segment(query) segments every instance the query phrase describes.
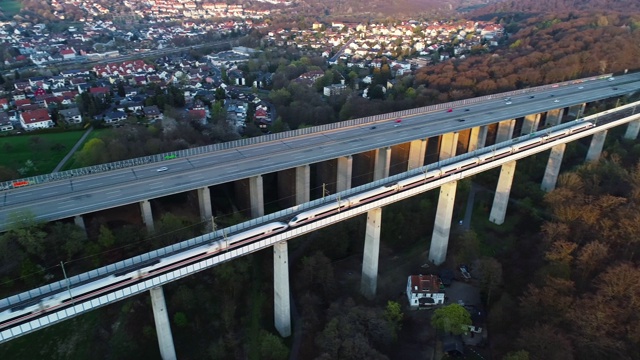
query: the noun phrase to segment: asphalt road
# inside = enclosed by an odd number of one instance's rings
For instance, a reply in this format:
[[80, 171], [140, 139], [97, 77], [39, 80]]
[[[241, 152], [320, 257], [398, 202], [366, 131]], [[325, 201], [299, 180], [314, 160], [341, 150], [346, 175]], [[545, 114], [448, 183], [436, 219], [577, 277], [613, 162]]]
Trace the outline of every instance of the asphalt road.
[[[374, 124], [355, 126], [215, 152], [209, 154], [163, 161], [161, 165], [151, 164], [116, 170], [0, 192], [0, 228], [5, 228], [9, 214], [22, 210], [29, 210], [39, 219], [49, 221], [137, 202], [146, 199], [150, 199], [281, 170], [392, 145], [515, 118], [530, 114], [616, 96], [640, 89], [640, 73], [617, 77], [614, 81], [599, 80], [555, 88], [545, 91], [511, 97], [509, 106], [503, 96], [497, 95], [492, 99], [448, 112], [441, 111], [403, 118], [400, 127], [392, 120], [380, 121]], [[161, 173], [156, 170], [162, 166], [169, 169]]]

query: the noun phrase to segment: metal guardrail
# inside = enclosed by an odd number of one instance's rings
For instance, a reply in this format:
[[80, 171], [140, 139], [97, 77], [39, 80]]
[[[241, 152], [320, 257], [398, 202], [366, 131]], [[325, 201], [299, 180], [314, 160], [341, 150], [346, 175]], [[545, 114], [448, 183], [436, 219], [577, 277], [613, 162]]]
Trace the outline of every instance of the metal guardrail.
[[529, 88], [516, 90], [507, 92], [423, 107], [344, 121], [340, 122], [250, 138], [241, 139], [229, 142], [214, 144], [172, 152], [164, 153], [81, 168], [54, 173], [41, 175], [4, 182], [0, 182], [0, 191], [21, 187], [68, 179], [81, 176], [164, 161], [173, 159], [205, 154], [240, 147], [280, 140], [286, 138], [333, 130], [341, 128], [372, 123], [378, 121], [410, 116], [473, 104], [488, 100], [543, 91], [562, 86], [608, 78], [613, 74], [606, 74], [598, 76]]

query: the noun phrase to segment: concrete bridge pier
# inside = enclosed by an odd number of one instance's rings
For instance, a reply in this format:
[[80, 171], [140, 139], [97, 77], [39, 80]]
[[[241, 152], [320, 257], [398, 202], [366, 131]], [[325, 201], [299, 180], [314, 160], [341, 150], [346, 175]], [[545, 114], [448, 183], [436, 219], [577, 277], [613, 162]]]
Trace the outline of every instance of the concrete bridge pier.
[[443, 134], [440, 139], [440, 143], [439, 160], [444, 160], [456, 156], [458, 137], [459, 136], [458, 132], [453, 132], [451, 133]]
[[581, 103], [583, 104], [579, 104], [571, 106], [570, 106], [568, 111], [568, 115], [573, 116], [577, 119], [578, 118], [583, 115], [586, 107], [586, 103]]
[[504, 222], [514, 175], [515, 174], [516, 160], [502, 165], [498, 182], [490, 215], [490, 221], [498, 225], [504, 224]]
[[289, 275], [288, 252], [288, 245], [286, 241], [282, 241], [273, 245], [274, 257], [274, 316], [275, 326], [279, 333], [283, 337], [287, 337], [291, 335], [291, 328]]
[[604, 144], [607, 134], [608, 130], [604, 130], [594, 134], [586, 157], [586, 162], [591, 162], [599, 160]]
[[495, 142], [498, 143], [504, 142], [512, 139], [515, 127], [516, 121], [515, 119], [508, 119], [510, 120], [505, 120], [498, 123], [498, 129]]
[[86, 228], [84, 220], [82, 215], [78, 215], [74, 217], [74, 221], [75, 225], [81, 228], [86, 231]]
[[353, 167], [353, 157], [351, 155], [344, 157], [339, 157], [337, 160], [337, 185], [336, 183], [337, 192], [345, 191], [351, 188]]
[[207, 185], [205, 187], [197, 189], [198, 198], [200, 215], [203, 221], [210, 221], [213, 215], [211, 202], [210, 189]]
[[559, 108], [561, 109], [553, 109], [548, 111], [547, 114], [546, 119], [546, 123], [544, 124], [552, 126], [558, 125], [562, 122], [562, 118], [564, 114], [564, 108]]
[[140, 202], [140, 206], [142, 217], [143, 222], [146, 226], [148, 232], [154, 232], [155, 228], [154, 227], [154, 223], [151, 206], [149, 200], [144, 200]]
[[521, 131], [522, 135], [529, 134], [534, 132], [538, 129], [541, 117], [541, 113], [537, 113], [535, 114], [529, 114], [524, 117], [524, 122]]
[[150, 290], [151, 299], [155, 324], [158, 340], [160, 352], [162, 360], [175, 360], [177, 359], [172, 336], [169, 319], [162, 287], [157, 287]]
[[391, 147], [386, 147], [384, 148], [376, 149], [375, 154], [374, 176], [373, 181], [379, 180], [385, 178], [389, 176], [389, 172], [391, 157]]
[[480, 149], [485, 147], [488, 129], [486, 125], [483, 126], [471, 128], [470, 137], [469, 143], [468, 152], [471, 152], [475, 150]]
[[367, 218], [363, 259], [361, 283], [361, 292], [366, 298], [371, 299], [375, 296], [377, 288], [377, 279], [380, 241], [381, 223], [382, 208], [377, 208], [367, 212]]
[[455, 181], [441, 185], [440, 191], [435, 219], [434, 228], [432, 236], [429, 254], [429, 260], [436, 265], [442, 264], [446, 258], [448, 244], [457, 186], [457, 181]]
[[636, 140], [640, 131], [640, 120], [635, 120], [630, 122], [627, 126], [627, 129], [625, 133], [624, 138], [630, 140]]
[[422, 139], [416, 140], [410, 142], [409, 154], [407, 164], [407, 171], [424, 166], [426, 153], [427, 141], [426, 139]]
[[310, 201], [310, 178], [311, 174], [310, 167], [308, 164], [306, 165], [296, 167], [295, 172], [296, 179], [295, 190], [296, 191], [295, 198], [296, 204], [300, 204], [305, 203]]
[[249, 178], [249, 191], [250, 199], [251, 217], [256, 218], [264, 216], [264, 198], [263, 183], [263, 179], [261, 175], [257, 175]]
[[551, 152], [548, 161], [545, 171], [541, 186], [541, 189], [546, 192], [549, 192], [555, 189], [563, 157], [564, 152], [566, 147], [566, 143], [556, 145], [551, 148]]

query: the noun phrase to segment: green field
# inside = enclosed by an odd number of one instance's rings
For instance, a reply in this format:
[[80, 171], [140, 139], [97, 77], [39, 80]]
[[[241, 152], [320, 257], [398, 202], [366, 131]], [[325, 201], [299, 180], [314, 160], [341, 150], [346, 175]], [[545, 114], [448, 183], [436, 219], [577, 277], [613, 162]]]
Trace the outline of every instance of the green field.
[[24, 135], [20, 136], [9, 136], [0, 138], [0, 166], [4, 166], [16, 170], [25, 166], [25, 163], [30, 159], [34, 164], [36, 168], [24, 175], [29, 176], [40, 174], [50, 173], [80, 138], [85, 131], [79, 131], [56, 133]]
[[21, 9], [22, 6], [19, 0], [0, 0], [0, 8], [6, 17], [10, 18], [17, 14]]

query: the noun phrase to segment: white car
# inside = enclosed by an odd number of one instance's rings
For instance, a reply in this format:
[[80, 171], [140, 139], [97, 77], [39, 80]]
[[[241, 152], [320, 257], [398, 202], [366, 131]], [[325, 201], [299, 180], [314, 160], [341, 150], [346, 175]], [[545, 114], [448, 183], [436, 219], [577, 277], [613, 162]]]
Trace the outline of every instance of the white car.
[[560, 101], [557, 99], [553, 101], [556, 103], [557, 103]]
[[613, 81], [616, 79], [613, 77], [611, 77], [607, 80], [609, 81]]
[[157, 171], [158, 172], [163, 172], [168, 170], [168, 167], [160, 167], [162, 168], [158, 168]]
[[585, 89], [583, 88], [585, 87], [582, 86], [578, 87], [578, 89]]
[[509, 105], [513, 103], [510, 101], [508, 101], [504, 104]]

